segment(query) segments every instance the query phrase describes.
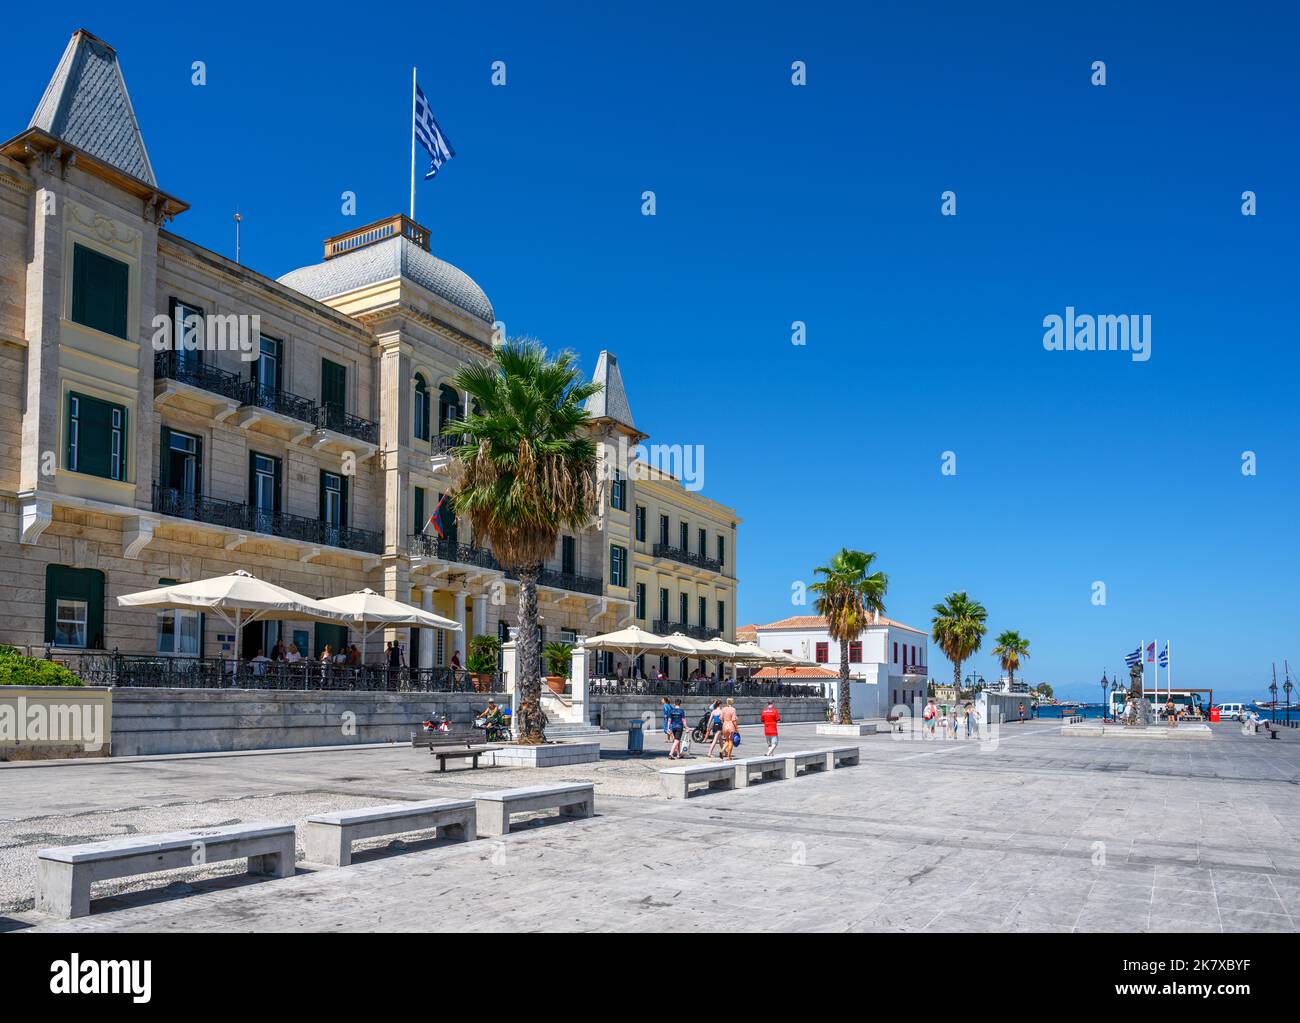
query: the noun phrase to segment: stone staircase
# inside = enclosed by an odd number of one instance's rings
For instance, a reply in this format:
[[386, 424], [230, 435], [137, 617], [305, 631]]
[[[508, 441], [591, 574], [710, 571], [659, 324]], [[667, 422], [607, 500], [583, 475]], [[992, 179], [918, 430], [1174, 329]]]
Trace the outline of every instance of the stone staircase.
[[553, 720], [546, 726], [546, 735], [548, 740], [563, 741], [568, 741], [580, 739], [598, 739], [609, 734], [608, 730], [595, 725], [579, 722], [564, 722]]

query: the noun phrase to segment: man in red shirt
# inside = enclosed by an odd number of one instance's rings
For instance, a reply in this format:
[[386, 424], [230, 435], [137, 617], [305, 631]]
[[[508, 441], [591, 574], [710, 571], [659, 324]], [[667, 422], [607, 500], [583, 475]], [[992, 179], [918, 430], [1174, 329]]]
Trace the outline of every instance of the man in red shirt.
[[761, 717], [764, 727], [764, 734], [768, 741], [767, 756], [773, 755], [779, 743], [778, 724], [781, 719], [779, 712], [776, 707], [774, 701], [770, 700], [767, 706], [761, 713]]

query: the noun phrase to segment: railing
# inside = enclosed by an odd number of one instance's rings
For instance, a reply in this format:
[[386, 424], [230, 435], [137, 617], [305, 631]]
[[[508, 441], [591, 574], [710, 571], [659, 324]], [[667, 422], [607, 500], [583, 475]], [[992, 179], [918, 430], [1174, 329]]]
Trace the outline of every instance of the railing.
[[332, 526], [319, 519], [257, 508], [246, 504], [199, 495], [161, 486], [155, 481], [153, 485], [152, 511], [196, 521], [311, 543], [318, 543], [340, 548], [376, 554], [382, 553], [382, 538], [378, 533], [357, 528]]
[[637, 679], [596, 679], [589, 684], [588, 691], [593, 696], [696, 696], [724, 698], [728, 697], [789, 698], [823, 698], [820, 684], [798, 685], [787, 683], [741, 680], [732, 682]]
[[155, 353], [154, 378], [175, 380], [237, 401], [242, 401], [246, 382], [237, 374], [201, 363], [198, 352], [188, 353], [171, 350]]
[[378, 435], [378, 423], [352, 414], [333, 404], [325, 404], [316, 408], [315, 421], [318, 428], [334, 431], [372, 444], [377, 443]]
[[716, 559], [688, 551], [662, 543], [654, 543], [653, 548], [653, 555], [716, 572], [722, 572], [722, 563]]
[[702, 626], [656, 619], [652, 623], [652, 631], [657, 635], [666, 636], [679, 632], [689, 637], [703, 641], [708, 641], [718, 636], [720, 630]]
[[242, 398], [243, 405], [258, 407], [308, 423], [315, 424], [317, 416], [317, 405], [309, 399], [277, 388], [269, 388], [252, 381], [245, 381]]
[[428, 246], [428, 233], [424, 228], [404, 215], [397, 215], [369, 224], [330, 238], [324, 242], [324, 259], [328, 259], [399, 235], [407, 238], [427, 250]]
[[451, 434], [438, 434], [430, 438], [431, 453], [435, 455], [449, 454], [456, 448], [464, 445], [463, 435]]
[[[590, 577], [547, 569], [543, 569], [539, 575], [537, 582], [541, 585], [594, 595], [602, 594], [603, 582], [600, 577]], [[514, 574], [506, 573], [514, 579]]]
[[395, 692], [504, 692], [500, 673], [476, 676], [462, 669], [440, 668], [390, 668], [379, 665], [322, 664], [316, 660], [251, 662], [247, 660], [237, 662], [231, 657], [192, 657], [111, 653], [88, 654], [52, 653], [51, 658], [67, 666], [90, 685], [139, 688], [175, 688]]
[[[416, 534], [409, 538], [408, 552], [414, 557], [431, 557], [501, 572], [508, 578], [518, 580], [518, 572], [503, 567], [490, 550], [425, 534]], [[541, 569], [537, 581], [540, 585], [595, 595], [602, 594], [603, 582], [600, 577], [591, 577], [549, 569]]]
[[926, 665], [908, 664], [902, 670], [903, 675], [928, 675], [928, 669]]

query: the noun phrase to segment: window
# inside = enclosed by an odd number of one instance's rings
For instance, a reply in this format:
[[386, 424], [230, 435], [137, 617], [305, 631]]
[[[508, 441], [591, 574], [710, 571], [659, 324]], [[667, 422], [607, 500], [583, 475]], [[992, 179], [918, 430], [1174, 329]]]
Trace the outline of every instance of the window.
[[827, 642], [817, 642], [815, 645], [815, 661], [819, 664], [829, 663], [829, 648]]
[[646, 539], [646, 521], [647, 515], [645, 506], [640, 505], [636, 505], [634, 514], [635, 528], [635, 540], [643, 543]]
[[[161, 654], [168, 654], [198, 656], [200, 652], [203, 623], [203, 616], [200, 612], [169, 609], [159, 612], [157, 620], [157, 636], [156, 651]], [[175, 585], [176, 579], [163, 578], [158, 581], [160, 586]]]
[[415, 379], [413, 418], [413, 430], [415, 438], [421, 440], [428, 440], [430, 436], [430, 412], [429, 395], [425, 378], [420, 374], [416, 374]]
[[898, 663], [899, 657], [899, 646], [897, 642], [893, 642], [893, 663]]
[[414, 507], [413, 524], [416, 534], [423, 534], [427, 523], [425, 499], [425, 488], [417, 486], [414, 490]]
[[667, 622], [669, 618], [669, 591], [665, 588], [660, 588], [659, 593], [660, 600], [659, 601], [660, 606], [659, 619], [662, 621]]
[[326, 530], [326, 542], [333, 546], [340, 546], [341, 532], [348, 527], [348, 478], [342, 475], [321, 470], [320, 479], [320, 518]]
[[698, 624], [702, 627], [707, 626], [707, 598], [701, 595], [698, 599], [698, 615], [699, 613]]
[[561, 642], [571, 645], [575, 645], [577, 640], [577, 634], [576, 630], [568, 628], [561, 628], [560, 633]]
[[636, 618], [639, 620], [645, 620], [646, 616], [646, 585], [643, 583], [636, 583]]
[[45, 642], [56, 646], [89, 649], [103, 649], [104, 574], [98, 570], [73, 568], [59, 565], [48, 565], [46, 571]]
[[74, 244], [71, 319], [75, 322], [99, 331], [123, 338], [129, 338], [129, 268], [127, 264], [81, 244]]
[[203, 309], [173, 297], [169, 301], [169, 309], [172, 325], [172, 337], [175, 363], [178, 368], [193, 367], [202, 364], [205, 318]]
[[701, 527], [698, 531], [698, 554], [702, 557], [707, 557], [707, 530]]
[[625, 482], [621, 470], [617, 469], [613, 469], [613, 478], [611, 486], [611, 508], [615, 510], [626, 510], [625, 499]]
[[852, 641], [849, 645], [849, 659], [851, 663], [863, 663], [862, 654], [862, 645], [861, 641]]
[[163, 426], [160, 432], [159, 484], [161, 488], [175, 491], [179, 495], [194, 497], [200, 495], [202, 488], [202, 441], [200, 437], [188, 434]]
[[66, 438], [67, 442], [65, 464], [69, 470], [115, 480], [125, 480], [127, 475], [127, 410], [124, 406], [75, 392], [69, 392]]
[[259, 356], [253, 368], [254, 378], [260, 394], [272, 395], [282, 390], [282, 341], [262, 335], [259, 342]]
[[444, 383], [439, 386], [439, 434], [444, 433], [443, 428], [448, 421], [459, 420], [462, 412], [459, 395], [454, 388]]
[[255, 452], [249, 452], [249, 503], [254, 510], [254, 527], [258, 532], [273, 533], [275, 524], [275, 515], [280, 509], [280, 480], [281, 476], [280, 459]]
[[724, 536], [720, 535], [717, 538], [717, 560], [720, 567], [725, 565], [725, 550], [726, 544]]
[[681, 521], [679, 528], [679, 548], [684, 553], [689, 550], [689, 527], [687, 521]]
[[326, 359], [322, 359], [321, 378], [321, 405], [334, 414], [341, 414], [346, 409], [346, 367]]
[[717, 624], [719, 633], [725, 634], [726, 630], [726, 606], [725, 601], [717, 600]]
[[564, 574], [572, 575], [576, 573], [576, 545], [575, 538], [571, 536], [563, 536], [561, 544], [561, 569]]
[[679, 596], [679, 623], [684, 626], [689, 624], [689, 617], [688, 613], [689, 607], [689, 598], [687, 593], [681, 593]]
[[665, 547], [669, 545], [669, 516], [661, 514], [659, 531], [660, 537], [659, 541], [661, 545]]
[[627, 556], [627, 548], [617, 545], [610, 545], [610, 582], [612, 586], [624, 587], [628, 584], [626, 578]]

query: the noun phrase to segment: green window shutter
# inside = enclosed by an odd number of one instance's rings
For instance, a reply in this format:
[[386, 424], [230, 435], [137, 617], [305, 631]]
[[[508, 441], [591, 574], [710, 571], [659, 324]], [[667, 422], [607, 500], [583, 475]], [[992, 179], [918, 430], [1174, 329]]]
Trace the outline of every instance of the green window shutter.
[[86, 326], [124, 338], [129, 338], [129, 266], [88, 247], [76, 244], [74, 248], [73, 273], [72, 320]]
[[158, 483], [161, 490], [171, 487], [170, 476], [170, 456], [171, 430], [168, 426], [162, 426], [160, 430]]
[[56, 607], [58, 598], [86, 601], [87, 605], [87, 619], [86, 636], [88, 645], [92, 645], [98, 640], [102, 646], [104, 639], [104, 575], [101, 571], [90, 569], [78, 569], [52, 564], [47, 566], [46, 575], [45, 612], [45, 643], [54, 642]]
[[348, 475], [343, 475], [340, 480], [341, 492], [340, 524], [342, 528], [347, 529], [349, 525], [350, 481]]
[[[126, 479], [128, 474], [129, 454], [129, 432], [128, 411], [125, 407], [75, 392], [69, 392], [66, 416], [67, 438], [66, 465], [72, 466], [72, 398], [77, 400], [77, 448], [76, 471], [106, 478]], [[120, 412], [121, 434], [120, 468], [116, 477], [112, 471], [113, 411]]]
[[256, 452], [248, 451], [248, 479], [247, 504], [250, 507], [255, 507], [256, 503]]
[[201, 437], [195, 437], [195, 484], [194, 491], [196, 496], [203, 494], [203, 441]]
[[323, 405], [331, 405], [341, 410], [345, 408], [346, 378], [346, 370], [344, 366], [332, 362], [326, 359], [322, 359], [321, 388], [321, 401]]
[[326, 520], [326, 478], [327, 474], [325, 470], [319, 470], [319, 518], [321, 523], [324, 524]]
[[422, 532], [426, 521], [425, 508], [425, 488], [416, 486], [414, 494], [414, 532], [418, 533]]
[[272, 458], [274, 469], [274, 510], [279, 513], [282, 509], [282, 463], [280, 458]]

